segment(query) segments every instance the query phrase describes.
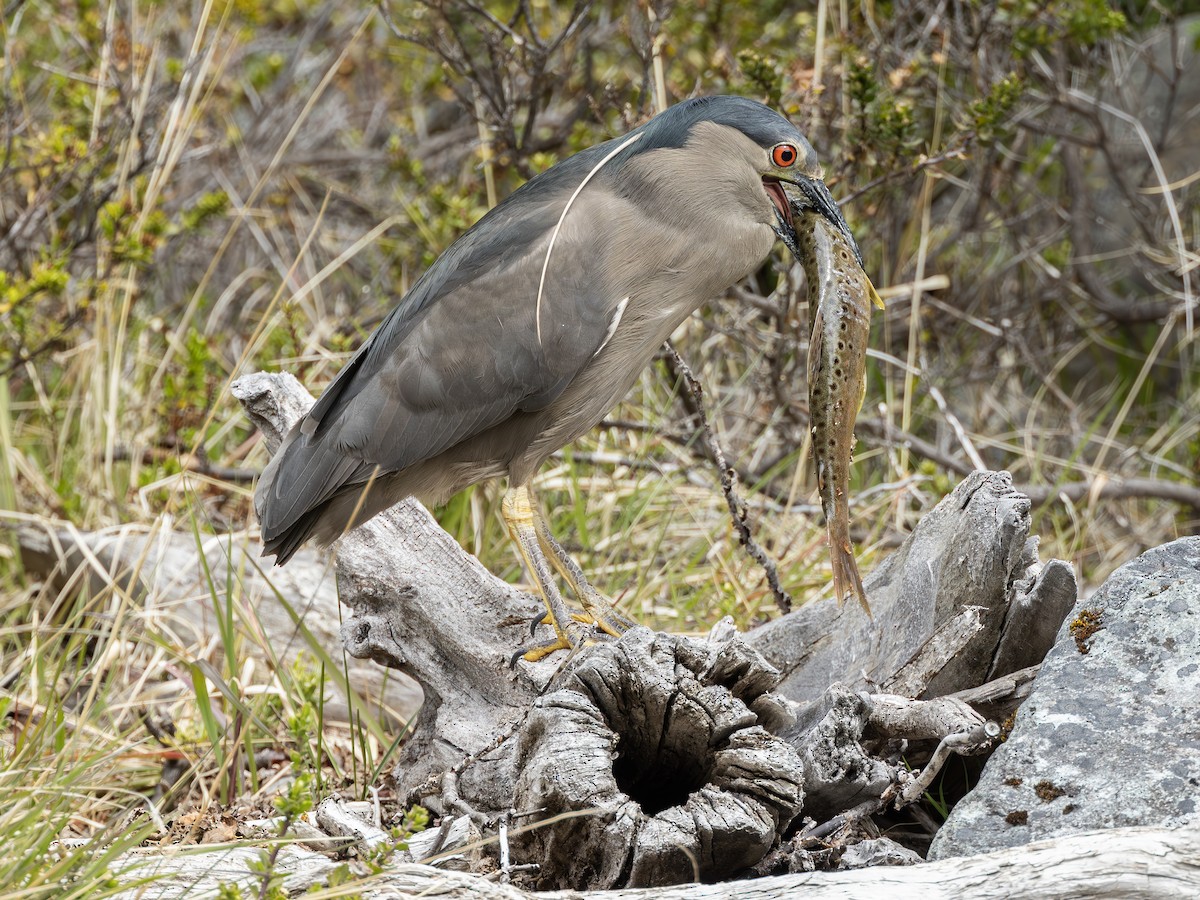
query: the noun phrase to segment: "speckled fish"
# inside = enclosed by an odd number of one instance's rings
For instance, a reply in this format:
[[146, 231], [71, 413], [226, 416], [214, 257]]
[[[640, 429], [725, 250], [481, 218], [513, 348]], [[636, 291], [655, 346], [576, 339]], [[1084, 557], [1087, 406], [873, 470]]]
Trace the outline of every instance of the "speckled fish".
[[835, 594], [840, 605], [851, 591], [870, 617], [871, 613], [850, 540], [849, 473], [854, 443], [854, 422], [865, 395], [865, 365], [872, 304], [883, 305], [861, 264], [861, 256], [847, 230], [840, 230], [827, 219], [811, 212], [796, 215], [795, 229], [815, 310], [808, 359], [808, 376], [812, 431], [820, 497], [828, 531]]

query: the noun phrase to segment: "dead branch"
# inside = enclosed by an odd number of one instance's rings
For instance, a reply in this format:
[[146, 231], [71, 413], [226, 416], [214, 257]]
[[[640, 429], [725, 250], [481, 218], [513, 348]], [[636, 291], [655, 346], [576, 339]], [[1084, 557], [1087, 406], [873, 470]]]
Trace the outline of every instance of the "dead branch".
[[1160, 499], [1185, 504], [1200, 510], [1200, 488], [1184, 483], [1152, 478], [1097, 477], [1083, 481], [1057, 485], [1023, 485], [1022, 490], [1035, 505], [1057, 500], [1077, 503], [1086, 498], [1090, 501], [1128, 499]]
[[780, 610], [785, 614], [792, 610], [793, 599], [780, 583], [776, 565], [754, 538], [748, 522], [748, 507], [737, 491], [737, 472], [729, 465], [704, 411], [702, 387], [688, 366], [669, 342], [665, 346], [665, 359], [685, 388], [690, 401], [686, 404], [698, 429], [703, 436], [708, 455], [717, 467], [724, 496], [740, 542], [747, 552], [763, 568], [769, 586]]

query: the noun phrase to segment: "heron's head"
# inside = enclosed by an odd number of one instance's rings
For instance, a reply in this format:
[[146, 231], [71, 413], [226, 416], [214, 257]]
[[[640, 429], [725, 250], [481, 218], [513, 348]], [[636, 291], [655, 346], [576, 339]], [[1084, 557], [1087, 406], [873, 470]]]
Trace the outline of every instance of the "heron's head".
[[[754, 216], [770, 225], [794, 254], [798, 254], [795, 230], [796, 216], [814, 212], [832, 222], [845, 236], [861, 262], [861, 254], [847, 224], [824, 181], [823, 171], [814, 148], [791, 122], [771, 108], [746, 98], [718, 96], [692, 99], [671, 107], [634, 133], [628, 149], [632, 157], [658, 150], [676, 150], [685, 165], [720, 171], [723, 182], [739, 185], [740, 199]], [[703, 177], [696, 188], [705, 189]]]

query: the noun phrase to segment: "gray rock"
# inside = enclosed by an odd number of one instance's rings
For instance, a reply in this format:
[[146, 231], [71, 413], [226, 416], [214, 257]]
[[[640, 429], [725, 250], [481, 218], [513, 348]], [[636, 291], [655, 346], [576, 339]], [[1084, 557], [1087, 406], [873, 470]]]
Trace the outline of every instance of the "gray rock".
[[[1062, 628], [1008, 739], [987, 763], [978, 786], [956, 806], [932, 844], [930, 859], [969, 855], [1091, 829], [1157, 824], [1200, 811], [1200, 537], [1181, 539], [1154, 549], [1116, 571], [1090, 599], [1079, 602]], [[1093, 634], [1079, 628], [1094, 619]]]

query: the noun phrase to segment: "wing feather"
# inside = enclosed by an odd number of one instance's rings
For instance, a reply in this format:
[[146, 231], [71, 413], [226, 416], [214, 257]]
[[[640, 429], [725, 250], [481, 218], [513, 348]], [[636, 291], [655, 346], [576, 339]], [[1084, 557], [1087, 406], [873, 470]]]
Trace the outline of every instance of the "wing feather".
[[[624, 295], [608, 287], [592, 262], [594, 255], [579, 231], [561, 235], [543, 287], [541, 340], [536, 330], [536, 297], [550, 223], [533, 237], [530, 223], [548, 218], [536, 214], [518, 219], [500, 215], [482, 235], [467, 234], [437, 262], [356, 353], [289, 437], [266, 469], [255, 497], [267, 546], [295, 547], [301, 542], [288, 529], [315, 527], [314, 510], [377, 474], [395, 473], [433, 457], [521, 412], [543, 408], [563, 392], [603, 344]], [[519, 257], [513, 254], [512, 234], [499, 245], [490, 231], [511, 225], [530, 237]]]

